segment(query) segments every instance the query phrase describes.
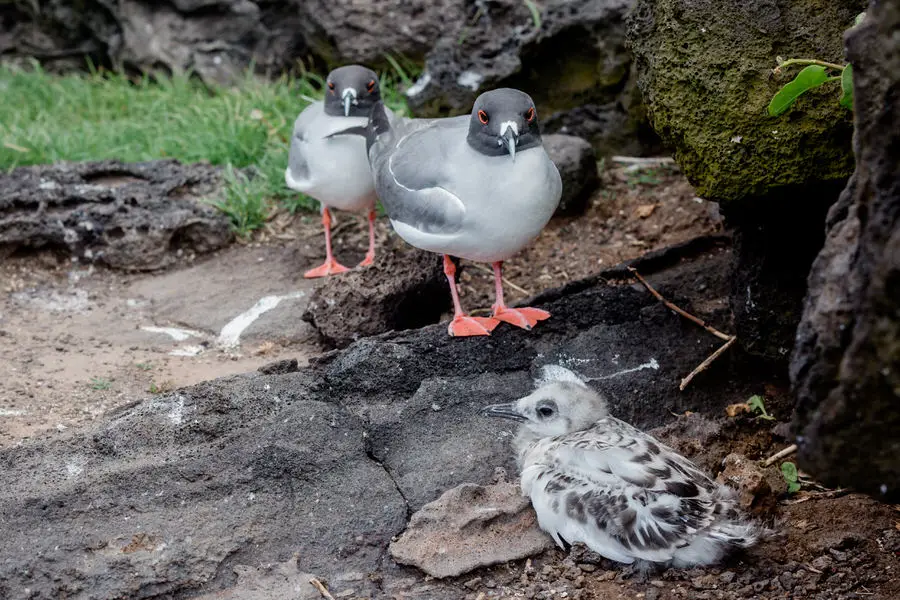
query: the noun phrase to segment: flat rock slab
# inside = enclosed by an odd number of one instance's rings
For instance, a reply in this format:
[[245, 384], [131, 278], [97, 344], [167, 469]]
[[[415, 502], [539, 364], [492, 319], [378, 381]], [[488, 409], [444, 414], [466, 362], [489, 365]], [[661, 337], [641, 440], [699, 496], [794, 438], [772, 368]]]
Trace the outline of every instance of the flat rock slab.
[[552, 548], [555, 543], [537, 526], [537, 518], [528, 498], [522, 496], [518, 483], [500, 482], [487, 486], [464, 484], [447, 491], [438, 499], [426, 505], [413, 515], [407, 528], [401, 536], [390, 545], [391, 556], [399, 563], [417, 566], [431, 576], [439, 578], [458, 576], [477, 568], [525, 558]]
[[[157, 325], [172, 325], [202, 332], [205, 343], [226, 347], [263, 340], [273, 340], [288, 343], [313, 342], [316, 332], [300, 318], [316, 285], [314, 281], [303, 279], [302, 274], [311, 262], [293, 247], [264, 246], [254, 248], [236, 247], [225, 250], [208, 260], [199, 261], [189, 268], [135, 281], [127, 292], [137, 300], [149, 303]], [[190, 340], [187, 344], [196, 344], [198, 340]]]
[[[719, 415], [726, 405], [747, 399], [756, 384], [725, 355], [680, 393], [677, 382], [719, 346], [720, 340], [666, 310], [639, 285], [606, 283], [628, 273], [618, 269], [534, 299], [554, 315], [530, 333], [501, 325], [489, 339], [450, 339], [443, 324], [361, 340], [294, 372], [292, 366], [219, 379], [162, 395], [116, 412], [82, 430], [0, 451], [0, 523], [5, 543], [0, 546], [0, 598], [184, 597], [229, 589], [238, 584], [237, 567], [284, 563], [296, 554], [296, 570], [340, 582], [364, 596], [378, 593], [374, 582], [356, 574], [384, 571], [389, 540], [404, 530], [410, 513], [461, 483], [489, 484], [498, 465], [512, 473], [511, 426], [478, 415], [483, 405], [513, 400], [529, 392], [542, 365], [557, 364], [573, 369], [609, 396], [612, 413], [645, 428], [667, 423], [673, 412], [698, 411]], [[698, 256], [688, 247], [640, 263], [641, 269], [665, 296], [714, 325], [727, 330], [728, 250], [709, 246]], [[462, 597], [459, 589], [445, 597]]]
[[227, 246], [233, 238], [228, 218], [211, 206], [200, 201], [217, 193], [222, 187], [221, 169], [203, 164], [183, 165], [173, 159], [129, 164], [116, 161], [60, 164], [17, 168], [0, 179], [0, 251], [12, 252], [21, 249], [47, 249], [62, 250], [85, 262], [96, 262], [124, 270], [154, 270], [168, 266], [185, 254], [201, 254]]

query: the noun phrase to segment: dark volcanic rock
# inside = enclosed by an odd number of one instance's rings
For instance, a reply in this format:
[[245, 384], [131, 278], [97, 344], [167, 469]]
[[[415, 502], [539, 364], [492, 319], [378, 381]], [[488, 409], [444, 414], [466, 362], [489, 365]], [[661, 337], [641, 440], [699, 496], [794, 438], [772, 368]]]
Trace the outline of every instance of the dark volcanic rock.
[[561, 199], [555, 215], [574, 215], [583, 213], [592, 194], [599, 184], [596, 154], [588, 142], [575, 136], [553, 134], [542, 136], [545, 150], [560, 172], [563, 185]]
[[[496, 0], [471, 4], [463, 21], [446, 21], [450, 27], [429, 52], [423, 74], [407, 93], [412, 111], [421, 116], [468, 113], [478, 94], [489, 89], [506, 86], [525, 90], [535, 99], [542, 124], [549, 133], [558, 131], [588, 139], [601, 155], [617, 152], [634, 154], [656, 149], [658, 140], [647, 126], [639, 95], [631, 78], [631, 56], [625, 46], [625, 15], [635, 0], [550, 0], [537, 3], [540, 19], [538, 28], [528, 5], [520, 0]], [[566, 117], [571, 111], [578, 111], [572, 118]]]
[[849, 185], [829, 214], [827, 239], [809, 277], [809, 290], [791, 364], [791, 376], [799, 399], [793, 425], [799, 436], [799, 465], [826, 484], [852, 486], [883, 498], [900, 499], [900, 293], [900, 37], [900, 1], [888, 0], [874, 4], [864, 22], [847, 35], [848, 56], [854, 67], [857, 165]]
[[412, 329], [435, 323], [450, 306], [450, 294], [440, 255], [419, 250], [393, 236], [391, 246], [378, 248], [374, 265], [367, 268], [359, 268], [338, 276], [325, 278], [312, 294], [302, 318], [315, 328], [324, 344], [332, 348], [343, 348], [359, 338], [395, 330]]
[[[488, 339], [449, 338], [445, 324], [361, 340], [294, 373], [233, 376], [187, 388], [120, 409], [90, 427], [0, 450], [0, 597], [12, 599], [185, 597], [212, 593], [236, 586], [249, 590], [271, 580], [281, 588], [293, 586], [307, 572], [336, 581], [381, 569], [390, 539], [404, 529], [409, 512], [461, 483], [490, 484], [495, 466], [511, 466], [510, 438], [515, 425], [480, 417], [478, 411], [484, 404], [514, 400], [532, 389], [531, 377], [545, 364], [567, 365], [606, 393], [613, 413], [642, 427], [660, 425], [686, 409], [717, 414], [727, 405], [746, 399], [757, 382], [747, 380], [726, 353], [681, 393], [677, 383], [721, 342], [662, 306], [637, 284], [610, 285], [597, 278], [542, 296], [537, 301], [554, 315], [531, 333], [501, 325]], [[714, 248], [692, 258], [685, 252], [700, 246], [684, 245], [680, 254], [659, 254], [637, 266], [664, 295], [721, 328], [728, 312], [717, 308], [727, 293], [729, 252]], [[379, 597], [375, 581], [362, 576], [352, 584], [358, 596]], [[601, 274], [606, 279], [622, 275], [619, 269]], [[259, 565], [284, 565], [268, 572]]]
[[198, 200], [218, 192], [221, 186], [220, 169], [207, 165], [183, 165], [173, 160], [129, 164], [113, 161], [90, 163], [72, 163], [18, 168], [0, 179], [0, 251], [11, 252], [21, 249], [41, 249], [62, 250], [88, 262], [99, 262], [115, 268], [134, 270], [152, 270], [170, 265], [182, 252], [205, 253], [226, 246], [233, 238], [228, 218], [211, 206]]
[[271, 73], [295, 68], [298, 59], [312, 58], [330, 65], [358, 62], [387, 67], [386, 54], [399, 54], [421, 63], [434, 40], [448, 33], [445, 24], [465, 22], [465, 5], [453, 0], [383, 0], [376, 2], [305, 0], [266, 2], [247, 0], [178, 0], [162, 3], [146, 0], [131, 0], [126, 2], [37, 0], [19, 8], [0, 3], [0, 53], [6, 55], [33, 56], [50, 65], [83, 67], [83, 55], [89, 55], [97, 62], [141, 70], [164, 69], [179, 72], [191, 70], [207, 81], [230, 83], [241, 78], [246, 68], [254, 63], [260, 71]]

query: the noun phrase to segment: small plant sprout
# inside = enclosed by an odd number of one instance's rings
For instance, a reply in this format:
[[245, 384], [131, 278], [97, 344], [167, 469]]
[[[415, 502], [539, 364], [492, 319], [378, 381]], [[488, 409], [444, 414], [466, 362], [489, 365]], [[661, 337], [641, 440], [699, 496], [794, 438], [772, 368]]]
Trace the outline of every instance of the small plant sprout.
[[800, 490], [801, 486], [799, 479], [799, 473], [796, 465], [792, 462], [785, 462], [781, 464], [781, 471], [784, 478], [787, 483], [788, 489], [788, 493], [791, 494], [795, 493]]
[[752, 412], [759, 413], [756, 418], [761, 418], [767, 420], [775, 420], [775, 418], [768, 413], [765, 407], [763, 398], [759, 395], [753, 395], [747, 400], [747, 405]]
[[135, 363], [137, 364], [135, 366], [139, 369], [143, 371], [148, 371], [152, 369], [153, 365], [150, 363]]
[[[782, 87], [774, 96], [768, 106], [768, 115], [777, 116], [788, 110], [801, 95], [810, 90], [830, 82], [840, 82], [841, 92], [838, 103], [849, 110], [853, 110], [853, 92], [852, 65], [832, 63], [815, 59], [804, 59], [794, 58], [786, 60], [779, 56], [776, 60], [778, 64], [773, 71], [777, 75], [781, 75], [785, 68], [792, 66], [800, 66], [804, 67], [793, 80]], [[859, 25], [864, 19], [866, 13], [862, 13], [856, 17], [855, 25]]]
[[90, 385], [91, 389], [96, 390], [107, 390], [111, 388], [111, 383], [109, 380], [99, 377], [92, 377], [90, 381]]

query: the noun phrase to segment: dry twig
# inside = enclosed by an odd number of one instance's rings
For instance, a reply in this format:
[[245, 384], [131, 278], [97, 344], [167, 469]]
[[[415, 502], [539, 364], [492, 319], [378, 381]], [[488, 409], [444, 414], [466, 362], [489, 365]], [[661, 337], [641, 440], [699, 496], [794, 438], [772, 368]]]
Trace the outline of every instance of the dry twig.
[[[527, 297], [532, 295], [529, 291], [521, 287], [510, 281], [505, 277], [501, 277], [503, 283], [504, 283], [511, 288], [524, 295]], [[493, 276], [493, 270], [476, 263], [470, 265], [477, 270], [487, 273]]]
[[330, 593], [326, 587], [316, 578], [314, 577], [309, 580], [309, 583], [313, 585], [325, 600], [335, 600], [334, 596]]
[[726, 342], [686, 376], [680, 383], [679, 390], [683, 391], [694, 377], [701, 372], [705, 370], [736, 341], [737, 337], [732, 337]]
[[702, 327], [710, 333], [722, 339], [726, 342], [699, 365], [680, 382], [679, 390], [683, 391], [693, 378], [698, 374], [706, 369], [731, 346], [736, 342], [736, 336], [726, 334], [716, 329], [701, 319], [685, 311], [667, 300], [641, 276], [634, 267], [628, 266], [628, 269], [647, 290], [658, 300], [668, 308], [677, 314]]
[[792, 444], [766, 459], [763, 463], [763, 466], [767, 467], [771, 465], [775, 462], [792, 454], [797, 451], [798, 448], [796, 444]]

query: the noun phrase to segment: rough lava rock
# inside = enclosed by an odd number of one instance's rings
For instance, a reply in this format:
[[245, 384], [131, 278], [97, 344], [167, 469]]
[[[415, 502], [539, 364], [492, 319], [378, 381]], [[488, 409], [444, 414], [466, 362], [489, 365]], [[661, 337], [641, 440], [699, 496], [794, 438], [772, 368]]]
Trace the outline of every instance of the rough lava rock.
[[178, 0], [162, 3], [146, 0], [107, 1], [91, 0], [76, 3], [63, 0], [38, 0], [28, 3], [0, 4], [0, 54], [37, 58], [50, 66], [83, 68], [85, 54], [98, 63], [145, 71], [160, 68], [177, 72], [193, 71], [210, 82], [234, 83], [252, 63], [262, 72], [278, 72], [294, 68], [298, 60], [310, 57], [329, 65], [358, 62], [387, 67], [386, 55], [393, 52], [421, 62], [435, 39], [446, 34], [445, 21], [462, 23], [466, 17], [464, 4], [451, 0], [355, 2], [351, 1], [295, 0], [268, 2], [245, 0]]
[[200, 200], [219, 192], [222, 182], [220, 169], [205, 164], [183, 165], [173, 159], [129, 164], [113, 161], [73, 163], [18, 168], [0, 179], [0, 252], [47, 249], [62, 250], [81, 260], [100, 263], [125, 270], [153, 270], [167, 266], [176, 260], [179, 253], [205, 253], [227, 246], [233, 238], [228, 218], [216, 209]]
[[600, 154], [622, 153], [637, 154], [658, 149], [658, 139], [647, 125], [639, 93], [631, 78], [631, 56], [625, 46], [625, 16], [635, 0], [550, 0], [537, 3], [540, 18], [538, 27], [527, 3], [516, 0], [495, 0], [491, 2], [473, 2], [461, 20], [447, 19], [448, 31], [438, 39], [427, 56], [425, 70], [407, 94], [410, 106], [415, 114], [425, 116], [468, 113], [478, 93], [498, 87], [513, 87], [526, 90], [535, 100], [542, 123], [548, 132], [558, 131], [588, 139]]
[[537, 526], [537, 518], [529, 499], [522, 495], [518, 483], [501, 481], [490, 485], [463, 484], [451, 489], [413, 514], [405, 531], [390, 546], [390, 554], [398, 563], [416, 566], [435, 578], [456, 577], [480, 567], [529, 557], [554, 547], [552, 539]]
[[543, 144], [547, 153], [559, 171], [562, 179], [562, 196], [555, 215], [571, 216], [583, 213], [593, 192], [599, 186], [599, 178], [596, 155], [592, 147], [586, 140], [573, 136], [558, 134], [543, 135]]
[[360, 338], [395, 330], [413, 329], [437, 322], [445, 311], [450, 308], [450, 294], [440, 255], [419, 250], [392, 236], [388, 246], [379, 248], [373, 265], [367, 268], [358, 268], [339, 276], [325, 278], [313, 292], [303, 316], [316, 330], [323, 343], [330, 348], [342, 348]]
[[829, 212], [827, 240], [810, 273], [808, 293], [792, 359], [791, 376], [798, 399], [794, 422], [799, 448], [798, 465], [825, 484], [857, 487], [882, 499], [900, 500], [900, 293], [900, 37], [900, 1], [886, 0], [874, 4], [863, 23], [847, 34], [848, 57], [854, 66], [856, 133], [855, 141], [856, 171], [839, 201]]
[[[697, 411], [715, 414], [750, 395], [758, 381], [724, 355], [681, 393], [677, 382], [719, 346], [719, 340], [661, 305], [618, 268], [533, 299], [554, 315], [531, 333], [501, 325], [490, 338], [449, 338], [445, 324], [362, 339], [292, 372], [230, 376], [122, 407], [83, 429], [50, 434], [0, 451], [0, 597], [11, 599], [195, 597], [244, 586], [252, 591], [264, 577], [289, 590], [301, 573], [311, 573], [356, 590], [357, 596], [377, 596], [389, 577], [403, 576], [387, 559], [388, 543], [406, 527], [409, 514], [460, 483], [490, 484], [495, 467], [511, 468], [510, 438], [516, 425], [482, 417], [478, 410], [486, 404], [513, 400], [529, 392], [542, 366], [550, 364], [569, 366], [609, 396], [612, 413], [645, 428], [669, 422], [672, 412]], [[635, 263], [663, 294], [710, 323], [724, 328], [730, 257], [721, 246], [688, 244]], [[259, 571], [258, 566], [285, 564], [297, 556], [287, 570]], [[383, 572], [383, 582], [352, 574]]]
[[771, 118], [766, 109], [772, 97], [800, 68], [790, 66], [780, 78], [773, 73], [777, 56], [843, 62], [843, 33], [866, 6], [865, 0], [747, 2], [743, 0], [638, 0], [629, 18], [628, 38], [634, 55], [636, 75], [653, 128], [675, 152], [676, 161], [702, 198], [719, 202], [728, 226], [735, 231], [735, 263], [732, 297], [737, 338], [745, 351], [781, 365], [786, 365], [802, 309], [806, 277], [813, 259], [823, 243], [822, 226], [828, 207], [835, 201], [852, 170], [852, 114], [838, 103], [839, 89], [832, 83], [803, 95], [788, 112]]

